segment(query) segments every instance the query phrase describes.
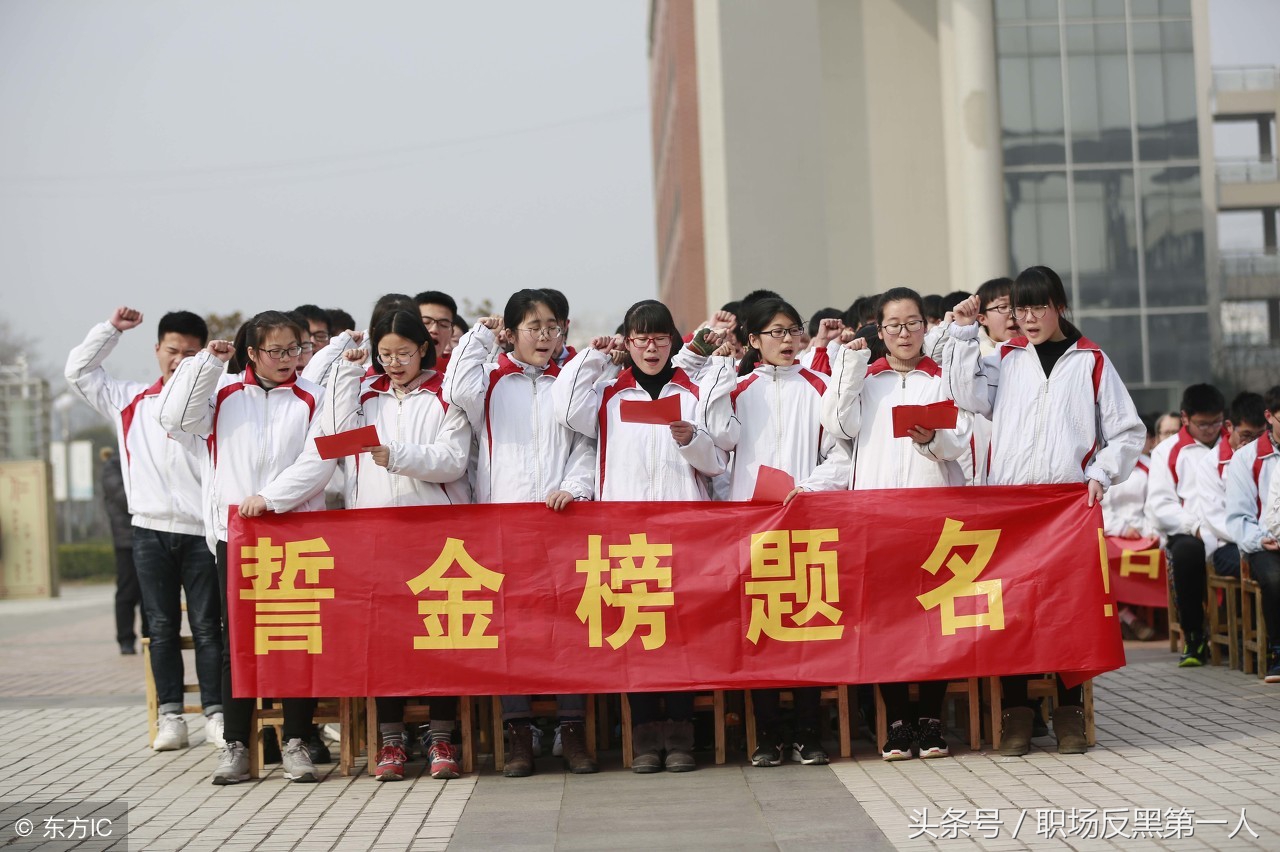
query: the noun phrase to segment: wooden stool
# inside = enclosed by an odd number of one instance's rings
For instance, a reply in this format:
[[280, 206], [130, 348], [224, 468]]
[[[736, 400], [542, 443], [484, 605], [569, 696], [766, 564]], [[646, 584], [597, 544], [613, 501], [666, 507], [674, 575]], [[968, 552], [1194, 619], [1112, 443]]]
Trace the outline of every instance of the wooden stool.
[[[981, 733], [982, 717], [980, 706], [981, 690], [980, 679], [975, 677], [962, 680], [949, 681], [946, 693], [946, 699], [965, 698], [970, 748], [975, 751], [980, 750], [982, 739]], [[874, 686], [876, 722], [875, 733], [877, 750], [887, 741], [889, 721], [886, 717], [886, 711], [880, 687]], [[910, 690], [913, 701], [917, 696], [917, 685], [912, 682]]]
[[[1240, 578], [1218, 575], [1211, 556], [1206, 563], [1207, 601], [1207, 619], [1206, 638], [1210, 653], [1210, 661], [1214, 666], [1221, 664], [1222, 648], [1226, 648], [1229, 667], [1234, 669], [1240, 667], [1240, 655], [1238, 642], [1240, 594], [1241, 586]], [[1224, 603], [1220, 606], [1218, 602], [1218, 592], [1222, 593]]]
[[[474, 754], [477, 744], [473, 742], [473, 726], [472, 701], [469, 696], [459, 696], [458, 701], [458, 722], [461, 747], [460, 771], [464, 773], [471, 773], [474, 768]], [[369, 696], [364, 700], [367, 752], [367, 772], [372, 778], [377, 767], [380, 736], [376, 705], [377, 697]], [[430, 722], [430, 697], [417, 698], [420, 703], [406, 703], [403, 720], [406, 725]]]
[[[357, 741], [360, 729], [354, 714], [355, 708], [364, 702], [347, 698], [319, 699], [313, 717], [313, 722], [318, 725], [337, 722], [341, 727], [339, 770], [342, 775], [352, 774], [359, 750]], [[257, 699], [250, 724], [250, 741], [247, 745], [250, 778], [260, 778], [263, 761], [262, 730], [268, 726], [276, 727], [280, 748], [285, 746], [280, 728], [283, 721], [283, 711], [281, 706], [263, 707], [264, 699]]]
[[[998, 750], [1000, 746], [1002, 711], [1002, 689], [999, 677], [986, 678], [990, 712], [990, 742], [993, 750]], [[1031, 677], [1028, 681], [1028, 697], [1033, 699], [1038, 698], [1048, 698], [1051, 704], [1057, 701], [1057, 675], [1046, 675], [1039, 677]], [[1083, 703], [1086, 739], [1089, 746], [1096, 746], [1096, 739], [1092, 679], [1083, 682]]]
[[[841, 757], [848, 758], [852, 753], [849, 695], [847, 685], [821, 687], [820, 702], [828, 705], [835, 704], [837, 711], [839, 745]], [[755, 747], [757, 733], [751, 689], [745, 689], [743, 693], [748, 756]], [[782, 690], [780, 696], [780, 705], [794, 702], [794, 696], [790, 690]]]
[[1166, 551], [1167, 579], [1167, 610], [1169, 641], [1170, 651], [1176, 653], [1180, 652], [1184, 644], [1185, 636], [1179, 619], [1174, 592], [1172, 570], [1172, 562]]
[[[724, 690], [716, 690], [710, 693], [701, 693], [694, 697], [694, 712], [710, 710], [714, 715], [715, 761], [717, 765], [724, 764], [726, 759], [725, 700]], [[633, 728], [631, 717], [631, 709], [627, 693], [621, 693], [621, 717], [623, 768], [631, 768], [634, 759]]]
[[1260, 678], [1265, 676], [1267, 669], [1268, 640], [1265, 620], [1263, 615], [1262, 596], [1260, 587], [1252, 577], [1248, 560], [1246, 554], [1241, 554], [1241, 602], [1239, 620], [1241, 635], [1241, 647], [1242, 669], [1246, 674], [1256, 673]]
[[[505, 762], [504, 732], [506, 726], [504, 722], [500, 696], [493, 696], [491, 702], [492, 706], [494, 743], [493, 748], [495, 769], [501, 772]], [[586, 746], [590, 757], [595, 760], [597, 754], [597, 737], [596, 732], [595, 695], [584, 695], [584, 721]], [[558, 702], [553, 698], [533, 698], [530, 703], [532, 717], [558, 717]]]
[[[159, 709], [158, 696], [151, 665], [150, 638], [142, 638], [141, 643], [142, 651], [141, 655], [145, 673], [145, 688], [148, 725], [149, 743], [155, 742], [158, 730], [158, 715]], [[193, 638], [188, 635], [179, 635], [179, 651], [194, 649]], [[182, 714], [198, 714], [204, 712], [201, 704], [183, 703]], [[200, 694], [199, 683], [183, 683], [183, 695]]]

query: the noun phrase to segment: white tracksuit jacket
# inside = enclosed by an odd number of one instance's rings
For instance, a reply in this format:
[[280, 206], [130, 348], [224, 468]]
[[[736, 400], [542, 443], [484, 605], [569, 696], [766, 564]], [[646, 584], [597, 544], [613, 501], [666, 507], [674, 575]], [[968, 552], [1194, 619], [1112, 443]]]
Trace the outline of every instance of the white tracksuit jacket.
[[[315, 416], [325, 394], [319, 386], [299, 377], [268, 390], [259, 383], [250, 366], [242, 373], [226, 374], [224, 363], [205, 350], [182, 362], [163, 391], [159, 408], [160, 425], [172, 435], [180, 432], [207, 437], [208, 449], [202, 479], [207, 542], [213, 551], [217, 541], [226, 541], [228, 508], [260, 492], [290, 466], [319, 433]], [[313, 492], [298, 495], [299, 510], [324, 510], [323, 481], [315, 485]]]
[[489, 355], [498, 349], [493, 331], [479, 324], [461, 338], [452, 355], [443, 386], [443, 399], [451, 406], [457, 406], [466, 414], [478, 438], [479, 449], [474, 492], [476, 503], [519, 502], [544, 502], [553, 491], [563, 490], [582, 500], [590, 499], [594, 492], [595, 442], [555, 422], [551, 391], [561, 368], [552, 363], [542, 371], [504, 354], [490, 362]]
[[1112, 486], [1104, 495], [1102, 505], [1105, 533], [1109, 536], [1121, 536], [1125, 530], [1131, 528], [1137, 530], [1143, 535], [1154, 534], [1146, 518], [1145, 509], [1150, 459], [1143, 455], [1138, 461], [1132, 474], [1125, 480]]
[[1149, 526], [1165, 540], [1173, 534], [1195, 535], [1200, 525], [1196, 481], [1200, 472], [1200, 461], [1216, 452], [1218, 444], [1227, 441], [1225, 429], [1212, 447], [1197, 440], [1183, 427], [1178, 432], [1161, 442], [1152, 450], [1147, 492], [1146, 512]]
[[1261, 523], [1264, 508], [1263, 501], [1268, 499], [1273, 486], [1275, 466], [1280, 458], [1269, 431], [1256, 440], [1237, 449], [1227, 467], [1226, 477], [1227, 505], [1227, 533], [1243, 553], [1255, 553], [1263, 550], [1262, 538], [1272, 535]]
[[893, 437], [892, 408], [901, 405], [926, 405], [947, 399], [940, 368], [930, 359], [924, 357], [910, 373], [898, 374], [884, 357], [869, 365], [870, 350], [852, 351], [837, 343], [831, 347], [832, 381], [823, 397], [822, 424], [832, 434], [851, 440], [853, 461], [849, 486], [853, 490], [966, 485], [966, 476], [957, 461], [969, 451], [974, 417], [968, 411], [959, 410], [956, 429], [936, 430], [933, 440], [925, 446], [907, 437]]
[[1220, 547], [1234, 542], [1226, 527], [1226, 471], [1234, 454], [1229, 439], [1223, 437], [1213, 451], [1201, 455], [1197, 463], [1193, 481], [1195, 492], [1193, 503], [1201, 538], [1204, 542], [1207, 554], [1211, 554]]
[[[332, 435], [370, 425], [376, 426], [380, 443], [390, 450], [388, 467], [377, 466], [366, 453], [348, 457], [345, 498], [346, 508], [466, 504], [471, 502], [466, 475], [471, 445], [471, 427], [464, 413], [442, 401], [443, 374], [428, 370], [419, 385], [399, 399], [385, 374], [367, 378], [363, 367], [340, 359], [333, 364], [325, 386], [329, 389], [317, 421], [321, 434]], [[312, 440], [296, 463], [261, 492], [273, 511], [292, 511], [299, 495], [330, 479], [336, 460], [322, 460]]]
[[681, 418], [699, 427], [688, 446], [682, 447], [675, 442], [667, 426], [622, 422], [621, 403], [625, 401], [651, 402], [650, 394], [636, 383], [632, 368], [621, 370], [598, 350], [585, 349], [568, 362], [551, 389], [556, 422], [597, 441], [597, 465], [595, 499], [615, 501], [688, 501], [709, 499], [702, 476], [715, 477], [726, 470], [727, 453], [715, 446], [710, 434], [698, 424], [701, 417], [698, 387], [679, 367], [659, 396], [680, 398]]
[[759, 466], [764, 465], [788, 472], [798, 485], [813, 491], [845, 489], [849, 480], [850, 444], [823, 429], [821, 422], [822, 397], [829, 378], [797, 365], [778, 367], [762, 363], [747, 375], [738, 378], [732, 357], [712, 357], [700, 386], [705, 402], [704, 422], [696, 425], [709, 431], [718, 447], [735, 453], [728, 499], [743, 502], [753, 497]]
[[1129, 477], [1145, 444], [1146, 432], [1127, 390], [1108, 358], [1088, 338], [1081, 338], [1062, 355], [1047, 378], [1033, 347], [1023, 336], [1001, 344], [995, 355], [981, 359], [978, 339], [979, 325], [958, 326], [949, 325], [942, 366], [948, 393], [960, 408], [991, 417], [993, 425], [986, 483], [994, 485], [1100, 482], [1104, 489]]
[[149, 387], [141, 383], [114, 379], [101, 366], [117, 345], [122, 334], [109, 321], [93, 326], [83, 342], [69, 353], [64, 374], [73, 391], [99, 413], [113, 423], [123, 456], [123, 481], [134, 526], [165, 532], [204, 536], [205, 524], [201, 489], [202, 465], [208, 450], [197, 436], [180, 433], [170, 437], [158, 422], [159, 403], [163, 385], [160, 379]]

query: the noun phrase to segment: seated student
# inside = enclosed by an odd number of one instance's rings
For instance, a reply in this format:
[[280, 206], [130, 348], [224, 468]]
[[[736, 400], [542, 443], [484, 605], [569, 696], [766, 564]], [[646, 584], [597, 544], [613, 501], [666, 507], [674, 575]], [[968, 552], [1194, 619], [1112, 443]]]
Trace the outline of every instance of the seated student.
[[[921, 296], [910, 288], [893, 288], [882, 294], [877, 310], [878, 333], [889, 354], [869, 365], [870, 352], [865, 339], [855, 338], [833, 356], [833, 378], [823, 398], [822, 423], [828, 430], [853, 442], [852, 490], [953, 486], [964, 485], [965, 477], [956, 461], [968, 450], [974, 417], [968, 412], [959, 412], [955, 429], [935, 430], [913, 427], [906, 438], [894, 437], [893, 408], [900, 405], [926, 405], [947, 399], [939, 366], [921, 352], [926, 329]], [[948, 681], [919, 682], [918, 722], [909, 719], [909, 682], [880, 684], [890, 730], [881, 755], [886, 760], [946, 757], [949, 753], [941, 717]]]
[[1220, 441], [1214, 452], [1203, 454], [1193, 480], [1193, 486], [1196, 490], [1194, 502], [1198, 525], [1198, 532], [1218, 576], [1238, 577], [1240, 573], [1240, 553], [1238, 547], [1227, 528], [1226, 519], [1226, 470], [1236, 450], [1257, 440], [1267, 429], [1264, 400], [1258, 393], [1242, 392], [1235, 397], [1230, 406], [1230, 420], [1225, 424], [1230, 436], [1227, 441]]
[[[374, 424], [384, 444], [367, 448], [371, 463], [356, 464], [347, 482], [346, 506], [353, 508], [460, 504], [470, 502], [465, 477], [471, 442], [471, 428], [462, 410], [444, 405], [441, 389], [443, 377], [432, 369], [434, 357], [433, 339], [419, 317], [403, 310], [385, 316], [371, 331], [370, 342], [376, 376], [366, 379], [361, 365], [368, 354], [360, 349], [348, 350], [332, 369], [327, 397], [318, 418], [323, 434], [335, 434]], [[241, 503], [241, 514], [254, 517], [270, 505], [275, 512], [295, 509], [299, 496], [328, 481], [336, 461], [320, 459], [313, 440], [290, 468], [254, 496]], [[405, 698], [377, 698], [381, 744], [375, 776], [380, 782], [402, 780], [406, 760], [404, 718]], [[456, 725], [457, 701], [454, 697], [431, 698], [431, 721], [425, 744], [432, 778], [458, 778], [458, 764], [450, 738]]]
[[1203, 611], [1206, 594], [1205, 562], [1206, 556], [1205, 542], [1198, 536], [1199, 524], [1195, 502], [1196, 487], [1195, 482], [1201, 458], [1215, 451], [1219, 443], [1230, 438], [1225, 423], [1225, 401], [1218, 388], [1205, 384], [1195, 384], [1184, 390], [1181, 408], [1182, 428], [1177, 434], [1158, 444], [1152, 454], [1146, 509], [1149, 524], [1162, 538], [1166, 549], [1177, 602], [1179, 619], [1186, 637], [1186, 645], [1178, 665], [1185, 667], [1201, 666], [1207, 653]]
[[[524, 289], [510, 296], [503, 315], [479, 319], [458, 344], [443, 386], [444, 401], [465, 411], [478, 438], [479, 456], [474, 485], [476, 503], [539, 503], [560, 512], [575, 500], [590, 500], [594, 491], [595, 449], [591, 440], [556, 423], [550, 394], [561, 369], [551, 358], [562, 331], [550, 298], [543, 290]], [[511, 750], [503, 772], [506, 777], [526, 777], [534, 772], [531, 704], [528, 696], [502, 696], [503, 714], [510, 736]], [[581, 695], [561, 695], [557, 697], [563, 755], [573, 774], [595, 773], [598, 768], [587, 752], [584, 724], [585, 706]], [[489, 355], [499, 348], [497, 334], [505, 329], [514, 347], [491, 362]]]
[[[158, 408], [160, 426], [172, 435], [183, 433], [205, 437], [209, 441], [202, 476], [207, 544], [216, 556], [223, 631], [222, 683], [225, 723], [225, 746], [211, 782], [219, 786], [249, 780], [248, 744], [255, 699], [233, 696], [230, 643], [227, 631], [227, 526], [229, 510], [259, 492], [289, 467], [312, 441], [317, 407], [323, 404], [324, 389], [298, 376], [297, 363], [305, 330], [285, 313], [265, 310], [241, 326], [234, 343], [213, 340], [204, 351], [182, 361], [163, 390]], [[284, 745], [281, 749], [284, 779], [312, 783], [319, 780], [307, 744], [316, 702], [311, 698], [287, 698], [282, 700]], [[324, 507], [323, 483], [312, 492], [295, 494], [300, 510], [318, 510]]]
[[143, 324], [143, 313], [122, 305], [107, 320], [93, 327], [81, 344], [69, 353], [64, 374], [73, 392], [115, 425], [122, 466], [123, 485], [131, 518], [134, 560], [150, 643], [150, 661], [159, 704], [158, 731], [152, 746], [157, 752], [188, 747], [188, 727], [183, 715], [185, 673], [181, 647], [182, 597], [185, 593], [208, 743], [221, 747], [223, 722], [222, 641], [220, 622], [218, 572], [205, 538], [204, 502], [201, 492], [202, 463], [207, 454], [203, 441], [191, 434], [167, 434], [158, 421], [162, 391], [168, 387], [181, 361], [199, 352], [207, 343], [207, 323], [189, 311], [170, 312], [159, 320], [154, 348], [159, 376], [152, 385], [110, 377], [103, 366], [124, 333]]
[[[1235, 453], [1227, 468], [1227, 531], [1248, 561], [1250, 576], [1260, 586], [1262, 598], [1262, 613], [1266, 627], [1269, 646], [1265, 679], [1266, 683], [1280, 683], [1280, 534], [1279, 487], [1274, 484], [1280, 477], [1274, 476], [1280, 448], [1280, 385], [1269, 388], [1263, 395], [1267, 428], [1256, 441], [1241, 446]], [[1265, 526], [1262, 521], [1264, 506], [1268, 514]]]
[[416, 295], [418, 315], [433, 339], [433, 347], [437, 357], [435, 371], [440, 374], [444, 375], [455, 342], [454, 333], [458, 319], [456, 301], [448, 294], [438, 291], [424, 291]]
[[[831, 490], [846, 487], [849, 479], [848, 444], [822, 429], [820, 415], [827, 377], [796, 364], [802, 319], [793, 307], [781, 299], [765, 298], [752, 303], [744, 322], [749, 347], [737, 370], [729, 357], [712, 357], [699, 390], [706, 404], [706, 427], [721, 450], [737, 452], [727, 493], [730, 500], [751, 500], [761, 464], [784, 471], [809, 490]], [[796, 722], [794, 734], [788, 737], [782, 727], [778, 689], [752, 690], [758, 737], [751, 758], [754, 766], [779, 766], [787, 753], [801, 764], [825, 764], [829, 760], [817, 733], [820, 687], [794, 688]]]
[[[1102, 504], [1105, 534], [1112, 537], [1135, 539], [1157, 535], [1147, 522], [1145, 511], [1150, 460], [1145, 449], [1130, 476], [1122, 482], [1114, 484], [1103, 497]], [[1143, 620], [1130, 606], [1122, 606], [1119, 615], [1123, 626], [1122, 631], [1127, 630], [1125, 638], [1135, 638], [1144, 641], [1154, 638], [1155, 632], [1149, 622]], [[1141, 419], [1148, 431], [1148, 447], [1153, 444], [1155, 419], [1145, 416]]]

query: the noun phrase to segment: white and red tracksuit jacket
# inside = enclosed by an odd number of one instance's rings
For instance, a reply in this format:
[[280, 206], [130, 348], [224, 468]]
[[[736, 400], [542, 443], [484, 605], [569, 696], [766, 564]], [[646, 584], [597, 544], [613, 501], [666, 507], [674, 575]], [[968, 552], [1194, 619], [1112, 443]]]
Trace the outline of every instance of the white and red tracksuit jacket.
[[1133, 529], [1144, 535], [1154, 535], [1145, 513], [1150, 459], [1144, 455], [1140, 457], [1131, 475], [1125, 480], [1112, 486], [1104, 495], [1102, 505], [1105, 533], [1109, 536], [1122, 536], [1127, 529]]
[[998, 485], [1099, 482], [1105, 489], [1129, 477], [1145, 444], [1146, 432], [1129, 394], [1113, 365], [1097, 345], [1085, 338], [1078, 339], [1058, 360], [1047, 377], [1032, 344], [1023, 336], [1000, 344], [994, 356], [980, 357], [979, 325], [949, 325], [942, 367], [948, 394], [962, 408], [991, 418], [993, 426], [988, 459], [987, 484]]
[[82, 344], [70, 351], [64, 374], [73, 391], [101, 415], [113, 422], [123, 457], [123, 481], [134, 526], [165, 532], [204, 536], [205, 528], [201, 483], [205, 446], [197, 436], [178, 433], [171, 437], [159, 424], [158, 411], [163, 384], [161, 378], [151, 385], [111, 378], [102, 365], [118, 343], [122, 333], [107, 321], [92, 327]]
[[1274, 536], [1270, 523], [1263, 525], [1264, 502], [1269, 500], [1274, 484], [1274, 471], [1280, 457], [1270, 429], [1256, 440], [1237, 449], [1227, 467], [1226, 477], [1227, 505], [1227, 531], [1242, 553], [1256, 553], [1264, 549], [1262, 543], [1265, 537]]
[[966, 485], [966, 476], [957, 461], [969, 450], [974, 418], [968, 411], [959, 410], [955, 429], [937, 429], [930, 444], [920, 444], [908, 437], [894, 438], [892, 408], [902, 405], [926, 405], [948, 399], [939, 366], [930, 359], [924, 357], [911, 372], [898, 374], [884, 357], [869, 365], [870, 350], [852, 351], [836, 343], [831, 350], [832, 380], [823, 398], [822, 421], [827, 430], [852, 442], [852, 468], [849, 486], [853, 490]]
[[[471, 427], [463, 411], [444, 402], [442, 390], [443, 374], [426, 370], [415, 387], [400, 397], [385, 374], [367, 378], [363, 367], [340, 359], [334, 363], [326, 383], [328, 390], [318, 420], [320, 434], [331, 435], [371, 425], [377, 429], [379, 442], [390, 450], [387, 467], [376, 465], [366, 453], [348, 458], [345, 497], [346, 508], [466, 504], [472, 502], [466, 476], [471, 446]], [[336, 460], [321, 460], [313, 440], [294, 465], [261, 492], [272, 511], [289, 511], [295, 507], [297, 496], [308, 492], [317, 483], [328, 482]]]
[[590, 499], [594, 491], [595, 446], [592, 440], [559, 424], [554, 417], [551, 389], [561, 370], [553, 362], [543, 369], [521, 363], [505, 353], [492, 362], [489, 357], [498, 347], [492, 330], [478, 324], [462, 337], [454, 351], [443, 387], [443, 400], [465, 412], [478, 438], [478, 460], [473, 494], [476, 503], [517, 502], [544, 502], [553, 491], [563, 490], [582, 500]]
[[746, 376], [738, 377], [731, 357], [711, 357], [700, 387], [706, 400], [702, 422], [695, 425], [708, 431], [719, 448], [735, 452], [728, 500], [748, 501], [754, 494], [759, 467], [763, 464], [789, 473], [798, 485], [813, 491], [845, 489], [849, 480], [850, 444], [823, 429], [821, 421], [822, 400], [829, 378], [796, 364], [783, 368], [762, 363]]
[[1161, 442], [1152, 451], [1147, 493], [1146, 512], [1149, 524], [1164, 540], [1173, 535], [1195, 535], [1200, 525], [1196, 481], [1200, 472], [1200, 462], [1228, 440], [1225, 428], [1214, 445], [1206, 445], [1195, 439], [1184, 426], [1178, 432]]
[[[226, 541], [228, 509], [251, 496], [259, 494], [292, 464], [319, 433], [316, 415], [325, 393], [319, 386], [298, 376], [269, 390], [260, 384], [250, 366], [243, 373], [227, 374], [223, 362], [205, 350], [183, 361], [163, 390], [159, 407], [160, 425], [171, 434], [181, 432], [205, 437], [208, 449], [202, 479], [207, 539], [212, 551], [218, 541]], [[324, 509], [323, 481], [316, 484], [313, 492], [298, 495], [298, 509], [311, 511]]]
[[[558, 423], [597, 441], [596, 499], [615, 501], [685, 501], [709, 499], [702, 476], [713, 477], [725, 472], [728, 453], [716, 447], [708, 431], [699, 427], [688, 446], [678, 446], [667, 426], [622, 421], [621, 404], [626, 401], [652, 402], [649, 393], [637, 384], [632, 367], [620, 371], [605, 354], [588, 348], [568, 362], [552, 387], [552, 398]], [[680, 400], [681, 419], [698, 425], [700, 403], [698, 386], [678, 367], [659, 398], [675, 396]]]

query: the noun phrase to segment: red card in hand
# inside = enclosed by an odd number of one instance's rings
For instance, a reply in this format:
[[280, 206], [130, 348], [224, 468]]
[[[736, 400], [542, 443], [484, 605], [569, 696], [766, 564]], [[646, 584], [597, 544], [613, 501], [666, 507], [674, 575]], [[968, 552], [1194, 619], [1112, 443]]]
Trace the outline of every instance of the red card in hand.
[[380, 440], [375, 426], [370, 425], [330, 436], [319, 437], [314, 440], [321, 459], [332, 459], [359, 454], [365, 447], [380, 446]]
[[751, 498], [751, 502], [762, 502], [781, 503], [795, 487], [794, 478], [787, 472], [767, 466], [761, 465], [758, 470], [756, 483], [754, 492]]
[[958, 409], [952, 400], [944, 400], [927, 405], [912, 405], [894, 406], [892, 410], [894, 437], [910, 437], [907, 431], [916, 426], [927, 429], [955, 429], [958, 418]]
[[673, 395], [650, 401], [622, 401], [620, 407], [620, 415], [623, 422], [663, 425], [668, 425], [682, 420], [680, 400], [680, 395]]

